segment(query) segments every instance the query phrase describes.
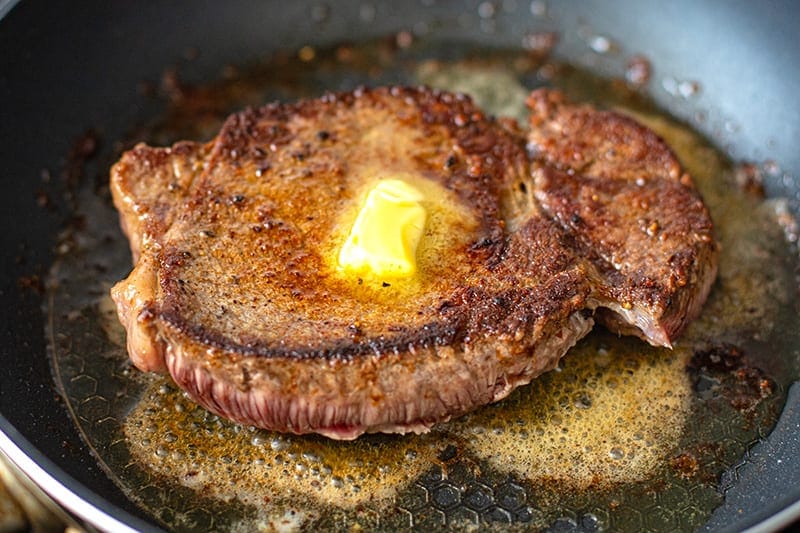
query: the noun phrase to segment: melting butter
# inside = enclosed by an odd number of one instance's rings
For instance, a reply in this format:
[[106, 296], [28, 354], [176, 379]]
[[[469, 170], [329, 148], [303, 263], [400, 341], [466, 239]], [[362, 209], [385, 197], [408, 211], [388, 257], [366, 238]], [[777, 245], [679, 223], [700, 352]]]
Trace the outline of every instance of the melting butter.
[[416, 251], [423, 234], [427, 213], [421, 203], [423, 196], [419, 190], [401, 180], [389, 179], [380, 181], [368, 194], [364, 205], [358, 215], [347, 239], [340, 251], [338, 261], [341, 268], [358, 274], [368, 272], [377, 276], [404, 277], [413, 276], [417, 270]]

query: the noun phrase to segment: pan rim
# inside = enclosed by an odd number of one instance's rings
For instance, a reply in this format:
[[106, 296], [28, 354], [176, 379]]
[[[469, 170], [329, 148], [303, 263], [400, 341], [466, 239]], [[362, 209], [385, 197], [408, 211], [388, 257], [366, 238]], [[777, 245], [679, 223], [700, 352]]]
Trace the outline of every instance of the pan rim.
[[134, 533], [138, 531], [160, 531], [158, 528], [132, 515], [107, 501], [99, 495], [70, 476], [32, 445], [4, 416], [0, 413], [0, 452], [17, 470], [61, 507], [87, 523], [103, 530], [125, 533]]
[[[23, 436], [13, 425], [0, 414], [0, 451], [10, 457], [14, 463], [40, 487], [47, 492], [52, 487], [56, 488], [59, 496], [83, 509], [88, 515], [79, 514], [72, 506], [64, 506], [101, 529], [114, 529], [120, 519], [122, 526], [129, 528], [128, 524], [136, 524], [134, 530], [157, 530], [151, 523], [142, 520], [116, 506], [96, 492], [67, 473]], [[746, 527], [748, 531], [770, 531], [784, 527], [800, 517], [800, 500], [776, 507], [766, 519], [761, 515], [752, 515], [737, 527]], [[0, 0], [0, 21], [18, 4], [20, 0]], [[81, 498], [83, 502], [73, 502], [73, 498]], [[58, 502], [63, 501], [54, 494], [51, 494]], [[86, 504], [94, 509], [84, 508]], [[30, 470], [26, 470], [24, 466], [30, 466]]]

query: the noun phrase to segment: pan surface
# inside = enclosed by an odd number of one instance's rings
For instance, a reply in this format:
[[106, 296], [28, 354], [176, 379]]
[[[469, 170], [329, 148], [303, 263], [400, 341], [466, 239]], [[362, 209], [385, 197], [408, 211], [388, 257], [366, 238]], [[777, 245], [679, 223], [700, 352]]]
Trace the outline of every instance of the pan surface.
[[[168, 66], [179, 64], [186, 80], [218, 79], [224, 65], [258, 61], [275, 49], [296, 50], [310, 43], [321, 49], [344, 39], [367, 41], [406, 30], [415, 35], [435, 33], [436, 39], [466, 41], [482, 45], [518, 48], [527, 33], [557, 30], [562, 37], [555, 53], [602, 74], [623, 75], [626, 60], [637, 53], [650, 58], [654, 68], [649, 92], [660, 105], [700, 130], [737, 158], [777, 161], [764, 176], [769, 194], [789, 197], [795, 214], [799, 186], [791, 179], [800, 169], [800, 157], [792, 145], [800, 129], [800, 113], [792, 102], [799, 85], [793, 64], [800, 53], [788, 26], [792, 3], [766, 3], [754, 17], [748, 3], [730, 3], [701, 7], [677, 2], [668, 7], [638, 4], [514, 2], [416, 5], [407, 8], [379, 2], [346, 4], [188, 3], [169, 7], [92, 4], [66, 7], [28, 0], [15, 7], [0, 24], [0, 99], [2, 106], [0, 159], [7, 191], [3, 212], [5, 227], [4, 250], [2, 357], [9, 370], [0, 377], [0, 409], [5, 451], [23, 463], [25, 456], [44, 469], [27, 468], [42, 483], [58, 482], [67, 489], [57, 497], [73, 509], [68, 493], [140, 529], [155, 518], [138, 508], [98, 464], [66, 412], [49, 370], [43, 287], [66, 218], [75, 213], [77, 170], [88, 168], [102, 181], [104, 174], [99, 153], [114, 153], [113, 141], [127, 137], [133, 126], [163, 111], [163, 101], [141, 97], [142, 82], [160, 79]], [[708, 529], [723, 530], [790, 519], [800, 495], [798, 455], [798, 391], [793, 386], [775, 432], [754, 445], [718, 485], [726, 490], [725, 502], [707, 522]], [[559, 524], [590, 529], [599, 525], [584, 515], [567, 517]], [[516, 484], [506, 480], [489, 487], [493, 495], [514, 494]], [[603, 43], [600, 36], [621, 50], [613, 54], [598, 53]], [[796, 344], [775, 355], [798, 359]]]

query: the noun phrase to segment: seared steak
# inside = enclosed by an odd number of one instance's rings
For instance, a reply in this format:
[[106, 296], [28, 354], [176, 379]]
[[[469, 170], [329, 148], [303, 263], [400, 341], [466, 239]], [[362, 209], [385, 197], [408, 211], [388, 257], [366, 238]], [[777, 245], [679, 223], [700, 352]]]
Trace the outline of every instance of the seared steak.
[[527, 102], [531, 112], [529, 142], [536, 199], [541, 207], [576, 243], [576, 252], [591, 262], [600, 278], [594, 285], [593, 295], [600, 319], [613, 330], [639, 336], [655, 345], [667, 346], [688, 322], [697, 316], [716, 276], [718, 251], [709, 214], [694, 186], [691, 176], [685, 172], [665, 142], [649, 129], [618, 113], [598, 111], [589, 106], [567, 105], [561, 92], [540, 90], [531, 94]]
[[[394, 87], [327, 95], [319, 99], [248, 110], [230, 117], [217, 137], [207, 144], [179, 143], [170, 148], [135, 147], [112, 169], [112, 191], [137, 264], [131, 274], [112, 289], [134, 364], [144, 371], [168, 371], [176, 383], [207, 409], [238, 422], [275, 430], [350, 439], [366, 432], [423, 432], [433, 424], [499, 399], [554, 366], [572, 345], [592, 328], [595, 315], [611, 328], [666, 347], [703, 303], [716, 273], [717, 250], [707, 209], [667, 146], [649, 130], [619, 115], [565, 104], [559, 93], [542, 91], [530, 96], [532, 116], [528, 140], [514, 123], [489, 119], [465, 96], [428, 90]], [[367, 191], [381, 179], [407, 179], [425, 194], [428, 219], [417, 254], [418, 273], [411, 278], [383, 279], [354, 276], [336, 267], [336, 257]]]

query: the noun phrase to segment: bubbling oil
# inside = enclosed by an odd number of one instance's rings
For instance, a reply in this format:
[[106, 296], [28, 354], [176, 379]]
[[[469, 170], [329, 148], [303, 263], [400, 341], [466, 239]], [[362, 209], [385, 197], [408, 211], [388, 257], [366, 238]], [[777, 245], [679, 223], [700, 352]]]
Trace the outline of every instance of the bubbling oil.
[[531, 480], [552, 480], [575, 489], [585, 489], [591, 485], [628, 483], [647, 479], [676, 446], [690, 408], [691, 390], [685, 369], [690, 353], [680, 349], [673, 352], [648, 347], [633, 339], [621, 339], [605, 334], [596, 334], [589, 337], [570, 352], [556, 371], [541, 377], [527, 387], [521, 388], [500, 404], [479, 411], [451, 424], [465, 436], [471, 450], [485, 456], [495, 468]]
[[282, 508], [277, 502], [349, 509], [367, 505], [380, 509], [388, 506], [432, 465], [440, 464], [442, 451], [453, 446], [479, 459], [495, 470], [534, 482], [557, 481], [575, 490], [648, 480], [676, 447], [689, 412], [691, 389], [685, 368], [691, 352], [684, 349], [671, 351], [647, 347], [637, 340], [600, 333], [591, 336], [572, 350], [559, 369], [514, 392], [509, 398], [419, 436], [369, 435], [352, 442], [333, 441], [322, 437], [286, 435], [233, 424], [203, 410], [165, 380], [154, 380], [123, 425], [132, 456], [147, 468], [211, 498], [257, 507], [261, 516], [272, 516]]
[[243, 503], [257, 506], [263, 504], [265, 485], [273, 496], [294, 501], [310, 498], [321, 504], [350, 508], [366, 502], [389, 502], [398, 489], [407, 485], [424, 471], [435, 457], [438, 444], [434, 434], [401, 438], [379, 435], [366, 435], [356, 443], [335, 441], [323, 437], [287, 435], [229, 423], [195, 405], [185, 394], [166, 382], [156, 383], [149, 387], [143, 398], [127, 418], [124, 428], [134, 456], [158, 471], [167, 473], [185, 485], [212, 497], [227, 500], [234, 498]]
[[[795, 261], [776, 222], [774, 205], [735, 187], [729, 162], [693, 131], [656, 110], [625, 86], [522, 53], [484, 51], [465, 60], [431, 61], [425, 53], [393, 62], [379, 48], [380, 68], [376, 72], [373, 47], [315, 52], [313, 59], [292, 62], [283, 56], [248, 74], [201, 88], [186, 88], [162, 121], [147, 130], [147, 137], [161, 144], [213, 131], [207, 115], [198, 127], [184, 120], [193, 107], [193, 92], [205, 103], [213, 95], [218, 122], [231, 108], [274, 96], [301, 97], [326, 89], [316, 77], [302, 78], [310, 63], [333, 84], [359, 79], [362, 69], [371, 83], [419, 82], [471, 93], [488, 112], [525, 120], [524, 95], [544, 80], [565, 90], [572, 99], [590, 101], [631, 114], [665, 138], [696, 181], [711, 211], [722, 247], [719, 277], [702, 312], [670, 350], [654, 348], [634, 338], [620, 338], [599, 328], [569, 352], [557, 369], [516, 390], [506, 400], [436, 427], [427, 435], [368, 435], [351, 442], [337, 442], [322, 437], [284, 435], [230, 423], [196, 406], [166, 378], [126, 371], [121, 379], [137, 392], [133, 400], [116, 408], [120, 426], [107, 434], [78, 409], [76, 422], [125, 491], [169, 527], [191, 528], [292, 529], [299, 527], [393, 529], [407, 526], [466, 528], [508, 518], [529, 527], [546, 527], [561, 517], [587, 512], [602, 528], [643, 529], [615, 510], [641, 504], [642, 497], [676, 486], [693, 501], [665, 501], [668, 507], [701, 509], [692, 515], [676, 514], [675, 523], [682, 529], [696, 529], [721, 499], [713, 488], [722, 468], [737, 462], [749, 444], [774, 423], [782, 388], [797, 376], [797, 362], [788, 357], [767, 358], [796, 342]], [[699, 395], [697, 377], [688, 372], [699, 350], [724, 345], [740, 346], [776, 385], [760, 389], [744, 414], [715, 392], [730, 378], [701, 367], [711, 388]], [[115, 320], [107, 291], [109, 281], [101, 281], [91, 311], [108, 360], [113, 360], [114, 380], [127, 359], [122, 328]], [[53, 350], [68, 401], [79, 396], [76, 390], [86, 366], [69, 369], [69, 351]], [[58, 267], [61, 284], [80, 294], [83, 263], [65, 255]], [[117, 215], [107, 206], [91, 210], [86, 231], [105, 232]], [[70, 351], [81, 351], [83, 336], [57, 317], [70, 314], [57, 312], [52, 338], [71, 338]], [[196, 508], [193, 499], [236, 511], [201, 520], [185, 518]], [[725, 449], [709, 445], [722, 434], [740, 437]], [[85, 299], [64, 296], [62, 307], [84, 309]], [[106, 254], [108, 242], [99, 238], [86, 254]], [[525, 490], [528, 497], [507, 505], [502, 498]], [[116, 248], [125, 261], [127, 245], [120, 234]], [[165, 502], [184, 513], [163, 514]]]

